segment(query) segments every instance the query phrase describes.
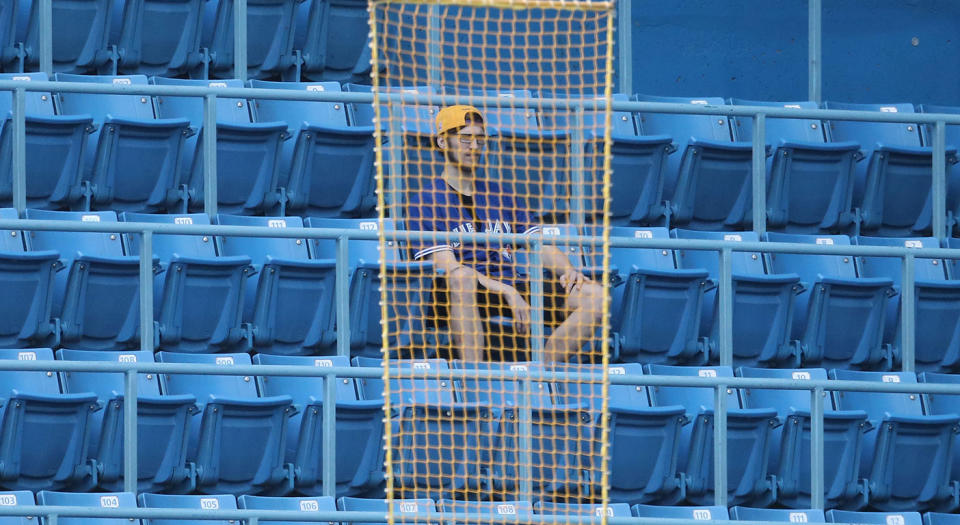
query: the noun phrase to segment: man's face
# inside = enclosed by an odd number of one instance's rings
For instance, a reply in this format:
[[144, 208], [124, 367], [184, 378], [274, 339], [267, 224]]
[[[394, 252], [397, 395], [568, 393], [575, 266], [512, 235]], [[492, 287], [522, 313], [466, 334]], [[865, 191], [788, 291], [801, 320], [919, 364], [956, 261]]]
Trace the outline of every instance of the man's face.
[[452, 162], [464, 171], [474, 171], [478, 165], [485, 146], [486, 138], [484, 128], [476, 124], [469, 124], [455, 133], [446, 135], [445, 140], [441, 143], [441, 147], [444, 151], [448, 162]]

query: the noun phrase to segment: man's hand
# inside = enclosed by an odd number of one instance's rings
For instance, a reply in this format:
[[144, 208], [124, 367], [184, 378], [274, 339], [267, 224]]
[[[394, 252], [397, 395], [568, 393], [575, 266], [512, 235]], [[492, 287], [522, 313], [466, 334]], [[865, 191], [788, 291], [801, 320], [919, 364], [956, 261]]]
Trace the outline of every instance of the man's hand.
[[578, 271], [572, 268], [568, 268], [559, 278], [559, 282], [564, 289], [566, 294], [570, 294], [574, 290], [579, 290], [583, 284], [590, 282], [590, 279]]
[[519, 292], [515, 288], [507, 286], [510, 288], [503, 293], [507, 303], [511, 309], [513, 316], [513, 321], [516, 326], [517, 331], [523, 333], [528, 333], [530, 328], [530, 307]]

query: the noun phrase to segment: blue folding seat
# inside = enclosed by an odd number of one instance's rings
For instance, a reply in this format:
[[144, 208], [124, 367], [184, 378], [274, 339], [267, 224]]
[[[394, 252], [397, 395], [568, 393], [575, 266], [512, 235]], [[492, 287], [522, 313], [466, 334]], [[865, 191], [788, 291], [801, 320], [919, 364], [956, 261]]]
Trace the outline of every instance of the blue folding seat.
[[[342, 497], [337, 500], [338, 509], [344, 511], [380, 512], [386, 514], [389, 510], [387, 499], [371, 499], [348, 497]], [[393, 512], [403, 514], [437, 514], [437, 512], [434, 500], [425, 498], [419, 499], [401, 499], [397, 498], [393, 500]], [[386, 523], [377, 523], [376, 525], [386, 525]], [[412, 525], [426, 525], [417, 523]]]
[[[256, 385], [250, 376], [221, 375], [160, 374], [161, 391], [165, 394], [191, 394], [196, 396], [199, 412], [192, 416], [187, 458], [197, 465], [197, 491], [203, 493], [236, 493], [282, 495], [294, 488], [292, 466], [284, 463], [286, 420], [293, 414], [292, 399], [289, 395], [258, 397]], [[248, 354], [193, 354], [158, 352], [156, 356], [157, 362], [207, 364], [227, 367], [252, 364]]]
[[[7, 507], [16, 507], [35, 506], [34, 496], [32, 492], [27, 490], [20, 490], [18, 491], [0, 491], [0, 505]], [[24, 516], [20, 517], [14, 516], [0, 517], [0, 522], [4, 525], [30, 525], [34, 522], [32, 516]]]
[[370, 77], [370, 59], [369, 18], [366, 4], [356, 0], [341, 0], [331, 1], [315, 0], [311, 2], [304, 43], [300, 48], [303, 58], [303, 76], [311, 80], [327, 80], [343, 82], [355, 82], [368, 81]]
[[[859, 142], [864, 156], [870, 161], [858, 163], [854, 188], [854, 206], [858, 207], [859, 234], [901, 237], [928, 234], [931, 230], [932, 147], [923, 145], [918, 124], [864, 122], [835, 120], [828, 123], [828, 135], [831, 140]], [[913, 104], [863, 104], [824, 102], [824, 107], [830, 109], [903, 113], [914, 113]], [[946, 152], [947, 162], [947, 180], [951, 178], [949, 165], [957, 163], [957, 147], [948, 147]]]
[[804, 523], [810, 522], [819, 523], [825, 523], [824, 513], [822, 509], [766, 509], [735, 506], [729, 509], [729, 513], [732, 520], [749, 521]]
[[[336, 469], [337, 494], [346, 495], [365, 494], [380, 487], [384, 480], [382, 464], [383, 430], [383, 400], [358, 400], [353, 378], [337, 377], [336, 382], [336, 442], [337, 446]], [[290, 395], [298, 412], [287, 423], [286, 461], [294, 465], [296, 475], [295, 488], [299, 493], [318, 495], [322, 493], [323, 442], [322, 429], [324, 394], [324, 380], [320, 377], [301, 377], [260, 375], [256, 378], [261, 396]], [[252, 360], [259, 365], [283, 365], [325, 367], [350, 367], [348, 358], [341, 356], [317, 357], [258, 354]]]
[[[638, 114], [640, 135], [668, 135], [673, 137], [674, 145], [683, 155], [668, 156], [664, 186], [664, 198], [668, 200], [668, 225], [701, 230], [742, 230], [751, 228], [751, 187], [752, 145], [748, 142], [733, 142], [728, 118], [723, 116], [709, 115], [642, 113]], [[723, 99], [714, 97], [695, 99], [683, 97], [664, 97], [637, 95], [637, 100], [647, 102], [661, 102], [700, 105], [724, 105]]]
[[[155, 118], [152, 101], [148, 96], [84, 93], [68, 93], [59, 95], [60, 114], [91, 116], [98, 131], [90, 135], [85, 146], [85, 172], [81, 196], [86, 200], [84, 209], [111, 209], [119, 211], [152, 212], [183, 209], [186, 195], [180, 187], [181, 173], [179, 163], [185, 140], [191, 133], [188, 120], [177, 118]], [[118, 85], [142, 85], [147, 83], [146, 77], [141, 75], [111, 76], [74, 75], [59, 73], [54, 77], [58, 81]], [[127, 176], [136, 172], [136, 177]]]
[[[773, 430], [771, 451], [770, 470], [777, 476], [778, 504], [791, 508], [808, 508], [811, 502], [810, 491], [811, 393], [807, 390], [784, 390], [749, 388], [740, 390], [741, 405], [745, 408], [775, 408], [781, 425]], [[825, 502], [828, 507], [854, 507], [864, 505], [867, 495], [866, 483], [859, 476], [860, 452], [864, 433], [870, 429], [866, 412], [859, 410], [833, 410], [831, 399], [825, 398], [823, 411]], [[736, 370], [737, 376], [749, 378], [789, 379], [797, 382], [828, 379], [826, 369], [775, 369], [742, 367]]]
[[[159, 348], [170, 351], [192, 352], [245, 351], [249, 345], [247, 329], [242, 325], [243, 304], [245, 285], [253, 270], [249, 256], [239, 255], [217, 257], [213, 240], [208, 236], [160, 234], [153, 236], [153, 255], [159, 257], [162, 274], [162, 287], [156, 287], [154, 316], [157, 328], [155, 336]], [[177, 215], [160, 215], [123, 213], [121, 219], [126, 222], [210, 225], [210, 220], [205, 214]], [[129, 254], [139, 254], [139, 235], [126, 235]]]
[[[390, 382], [390, 398], [392, 406], [397, 407], [408, 404], [450, 404], [456, 401], [456, 393], [453, 382], [446, 378], [439, 377], [431, 378], [393, 378]], [[392, 370], [415, 370], [432, 371], [442, 373], [450, 369], [447, 361], [442, 359], [413, 360], [405, 359], [390, 359], [389, 365]], [[369, 400], [384, 400], [384, 381], [379, 378], [359, 378], [357, 385], [359, 398]], [[359, 367], [380, 367], [385, 366], [380, 359], [362, 356], [352, 358], [353, 365]]]
[[114, 72], [163, 76], [178, 76], [193, 72], [202, 64], [203, 58], [200, 47], [203, 0], [133, 0], [114, 4], [111, 23], [112, 27], [110, 39]]
[[19, 17], [19, 0], [8, 0], [2, 4], [2, 10], [0, 10], [0, 69], [23, 71], [23, 55], [21, 47], [17, 39], [17, 24]]
[[[800, 340], [803, 366], [843, 367], [867, 369], [886, 369], [892, 366], [894, 358], [892, 349], [883, 343], [887, 300], [897, 293], [891, 279], [858, 276], [854, 257], [838, 255], [811, 255], [778, 253], [771, 254], [769, 268], [776, 273], [797, 273], [806, 289], [795, 301], [792, 339]], [[767, 232], [766, 241], [811, 244], [847, 246], [851, 243], [848, 237], [841, 235], [808, 235]]]
[[[706, 269], [677, 269], [672, 250], [612, 247], [610, 251], [611, 268], [615, 267], [624, 284], [613, 289], [611, 329], [614, 338], [615, 360], [648, 363], [662, 362], [704, 364], [709, 360], [709, 347], [705, 339], [699, 337], [701, 312], [705, 292], [715, 286]], [[669, 238], [666, 228], [648, 228], [612, 227], [610, 236], [659, 239]]]
[[[960, 402], [960, 396], [947, 394], [924, 394], [922, 397], [925, 414], [940, 415], [956, 414], [958, 410], [958, 402]], [[960, 384], [960, 375], [931, 372], [922, 372], [918, 374], [918, 382], [927, 383]], [[960, 435], [954, 437], [954, 445], [953, 449], [950, 479], [955, 481], [960, 479], [960, 456], [957, 452], [960, 445]]]
[[[247, 12], [247, 77], [262, 79], [280, 77], [284, 80], [294, 81], [300, 79], [301, 57], [293, 49], [297, 2], [293, 0], [255, 0], [248, 3]], [[235, 73], [234, 64], [234, 5], [232, 0], [220, 0], [206, 3], [201, 44], [207, 50], [201, 78], [233, 78]]]
[[[801, 357], [799, 345], [791, 337], [795, 296], [803, 291], [799, 275], [792, 273], [770, 275], [764, 271], [763, 253], [755, 252], [732, 252], [733, 358], [735, 365], [782, 365], [799, 366]], [[700, 336], [708, 338], [712, 360], [716, 361], [719, 354], [719, 294], [712, 290], [707, 292], [704, 303], [705, 310], [701, 318]], [[711, 279], [719, 282], [720, 274], [719, 253], [715, 251], [693, 250], [677, 250], [678, 267], [688, 269], [706, 269]], [[755, 232], [726, 233], [722, 232], [705, 232], [675, 229], [670, 234], [679, 239], [698, 239], [734, 242], [760, 242]]]
[[[282, 215], [286, 204], [286, 199], [280, 178], [281, 143], [288, 137], [286, 122], [253, 122], [246, 100], [218, 97], [216, 107], [217, 199], [220, 212], [247, 215], [268, 213]], [[157, 114], [163, 118], [185, 118], [200, 134], [186, 142], [182, 164], [183, 180], [188, 181], [190, 211], [202, 211], [204, 202], [203, 121], [203, 97], [162, 96], [157, 98]], [[238, 80], [219, 80], [215, 81], [159, 78], [154, 77], [152, 83], [162, 86], [198, 86], [220, 88], [243, 88], [243, 83]]]
[[[960, 178], [948, 167], [946, 174], [946, 191], [948, 219], [948, 228], [956, 227], [958, 223], [957, 217], [960, 216]], [[946, 124], [945, 129], [945, 144], [948, 148], [960, 149], [960, 126]], [[916, 109], [921, 113], [933, 113], [960, 114], [960, 107], [923, 104], [917, 104]], [[934, 139], [934, 124], [926, 124], [925, 128], [921, 129], [921, 138], [925, 146], [932, 146]]]
[[955, 525], [960, 522], [960, 517], [956, 514], [928, 512], [923, 514], [922, 518], [923, 520], [923, 525]]
[[878, 525], [921, 525], [922, 521], [920, 513], [916, 512], [901, 512], [897, 513], [879, 512], [859, 512], [833, 509], [825, 511], [826, 522], [839, 523], [855, 523], [867, 525], [875, 524]]
[[532, 517], [533, 513], [533, 505], [528, 501], [521, 500], [511, 501], [507, 500], [503, 501], [462, 501], [447, 499], [442, 499], [437, 502], [438, 511], [442, 513], [449, 513], [454, 515], [463, 514], [472, 514], [502, 516], [515, 516], [520, 519]]
[[[862, 159], [859, 142], [828, 142], [821, 121], [816, 119], [766, 118], [765, 143], [775, 151], [767, 163], [767, 226], [769, 230], [811, 234], [822, 233], [846, 233], [856, 219], [852, 205], [854, 175], [857, 162]], [[817, 104], [809, 101], [791, 102], [779, 102], [733, 99], [732, 104], [793, 109], [818, 109]], [[733, 116], [731, 120], [735, 140], [753, 141], [753, 120], [749, 117]]]
[[[959, 493], [957, 484], [950, 482], [951, 454], [954, 435], [960, 431], [960, 416], [956, 413], [940, 415], [924, 415], [919, 395], [906, 393], [835, 391], [833, 395], [834, 404], [838, 410], [862, 409], [867, 413], [869, 422], [877, 431], [865, 437], [861, 456], [860, 475], [868, 480], [870, 508], [886, 511], [921, 510], [954, 510]], [[914, 384], [917, 377], [911, 372], [870, 372], [846, 370], [830, 370], [829, 379]]]
[[[25, 240], [29, 250], [59, 250], [61, 264], [69, 270], [57, 275], [54, 282], [53, 314], [60, 319], [60, 344], [65, 347], [96, 350], [125, 349], [137, 347], [140, 343], [139, 326], [139, 256], [125, 256], [120, 235], [114, 233], [38, 231], [30, 231]], [[91, 212], [64, 212], [27, 209], [26, 219], [116, 223], [116, 215], [113, 211]]]
[[[960, 372], [960, 280], [948, 280], [944, 261], [940, 259], [915, 259], [914, 266], [915, 308], [915, 370]], [[902, 284], [902, 260], [898, 258], [862, 256], [860, 260], [860, 274], [865, 277], [878, 277], [891, 279], [896, 290], [900, 291]], [[900, 359], [901, 332], [900, 315], [903, 300], [891, 299], [888, 303], [886, 320], [885, 341], [893, 347], [895, 358]], [[891, 238], [859, 237], [856, 242], [861, 245], [906, 247], [911, 248], [939, 248], [941, 243], [935, 238]]]
[[[17, 490], [62, 489], [84, 488], [95, 482], [96, 474], [87, 454], [91, 411], [96, 411], [96, 395], [90, 392], [62, 394], [55, 373], [39, 371], [0, 371], [0, 399], [2, 406], [0, 417], [0, 480], [5, 488]], [[49, 349], [0, 349], [0, 360], [35, 361], [53, 361], [53, 352]]]
[[[530, 406], [535, 409], [552, 407], [550, 384], [544, 381], [530, 381], [528, 398], [524, 401], [522, 384], [520, 380], [467, 377], [459, 381], [457, 385], [460, 400], [469, 403], [480, 403], [493, 407], [500, 408], [522, 406]], [[541, 372], [545, 370], [541, 363], [525, 362], [500, 363], [494, 362], [473, 362], [456, 360], [451, 362], [454, 369], [499, 372], [512, 372], [518, 379], [528, 372]]]
[[[379, 253], [379, 240], [355, 240], [348, 241], [348, 254], [351, 276], [349, 294], [350, 300], [351, 356], [381, 357], [382, 340], [381, 286], [386, 287], [388, 312], [387, 317], [390, 347], [396, 356], [431, 357], [441, 342], [440, 335], [427, 328], [423, 311], [430, 302], [429, 298], [435, 273], [431, 262], [403, 262], [396, 241], [388, 241], [385, 254]], [[308, 218], [304, 221], [307, 227], [354, 229], [373, 231], [378, 229], [378, 222], [373, 220]], [[312, 239], [311, 257], [329, 260], [335, 258], [337, 242], [333, 239]], [[383, 219], [384, 231], [392, 231], [396, 228], [391, 220]], [[386, 278], [381, 277], [380, 256], [386, 257]]]
[[[335, 499], [329, 496], [301, 497], [274, 497], [242, 495], [237, 498], [238, 509], [297, 511], [307, 513], [324, 512], [337, 511]], [[267, 522], [276, 525], [305, 525], [318, 522], [296, 521], [271, 521]]]
[[[76, 73], [95, 73], [109, 61], [110, 55], [107, 48], [109, 33], [110, 8], [111, 4], [108, 0], [83, 0], [78, 2], [56, 0], [51, 3], [52, 24], [55, 28], [52, 32], [53, 70], [57, 72]], [[40, 18], [38, 2], [20, 2], [20, 8], [28, 10], [29, 16], [23, 48], [23, 67], [18, 70], [36, 71], [40, 69], [39, 57], [40, 51]]]
[[[217, 238], [220, 256], [236, 256], [245, 255], [251, 257], [260, 279], [247, 279], [244, 321], [251, 324], [250, 328], [253, 347], [257, 352], [294, 355], [333, 354], [336, 346], [335, 315], [335, 266], [333, 260], [310, 260], [307, 239], [232, 236]], [[304, 225], [299, 217], [286, 217], [282, 218], [217, 215], [216, 222], [221, 225], [284, 228], [300, 228]]]
[[[137, 443], [138, 491], [160, 490], [189, 491], [192, 487], [194, 473], [192, 466], [186, 463], [188, 421], [192, 412], [196, 410], [194, 395], [160, 395], [159, 382], [154, 374], [138, 374], [137, 383]], [[123, 457], [124, 419], [124, 377], [119, 373], [85, 372], [60, 372], [60, 382], [65, 393], [94, 392], [97, 396], [97, 403], [103, 410], [92, 413], [88, 454], [97, 461], [99, 487], [112, 491], [122, 490], [124, 483]], [[153, 353], [145, 351], [110, 352], [60, 349], [56, 355], [59, 360], [73, 361], [138, 362], [154, 362]]]
[[[44, 490], [36, 493], [38, 505], [96, 508], [103, 509], [136, 509], [137, 505], [136, 496], [133, 492], [85, 493], [57, 492]], [[76, 517], [67, 516], [59, 518], [69, 525], [123, 525], [135, 521], [122, 517], [109, 518], [99, 517]]]
[[687, 506], [661, 506], [638, 504], [630, 506], [633, 516], [637, 517], [666, 518], [709, 521], [728, 521], [729, 519], [727, 508], [722, 506], [709, 506], [705, 507]]
[[599, 517], [605, 514], [609, 517], [630, 517], [632, 516], [629, 504], [625, 503], [610, 503], [605, 507], [600, 504], [578, 503], [561, 503], [545, 501], [537, 501], [534, 505], [535, 514], [544, 515], [567, 516], [592, 516]]
[[[348, 126], [346, 106], [339, 102], [326, 102], [259, 99], [253, 102], [257, 120], [287, 122], [287, 132], [297, 139], [285, 142], [283, 164], [287, 177], [288, 212], [302, 215], [326, 217], [362, 217], [374, 215], [376, 203], [374, 175], [374, 139], [372, 126]], [[286, 89], [301, 91], [341, 91], [340, 85], [335, 82], [311, 83], [250, 81], [251, 88]]]
[[[183, 495], [142, 493], [137, 496], [138, 507], [148, 508], [194, 509], [202, 512], [220, 510], [237, 510], [237, 505], [235, 497], [229, 494], [213, 495]], [[142, 519], [144, 525], [231, 525], [231, 520], [217, 520], [203, 519], [191, 520], [169, 519], [154, 519]]]
[[[25, 145], [26, 203], [29, 208], [56, 209], [77, 204], [81, 201], [81, 181], [87, 136], [94, 131], [92, 117], [80, 115], [56, 115], [52, 95], [47, 92], [25, 91]], [[11, 92], [0, 92], [0, 159], [4, 159], [0, 164], [0, 201], [9, 204], [13, 202], [12, 184], [13, 174], [13, 122], [12, 118], [13, 100]], [[45, 73], [0, 74], [0, 79], [28, 82], [49, 80]]]
[[[736, 392], [728, 389], [727, 416], [728, 502], [739, 505], [767, 506], [776, 500], [775, 480], [769, 473], [769, 450], [772, 437], [772, 429], [778, 425], [777, 412], [772, 408], [741, 408]], [[693, 424], [683, 429], [679, 464], [684, 476], [687, 503], [704, 504], [713, 500], [714, 480], [713, 456], [714, 446], [714, 390], [710, 388], [695, 388], [668, 386], [657, 386], [650, 389], [652, 404], [656, 406], [683, 405], [686, 409], [686, 416]], [[657, 375], [712, 377], [733, 377], [730, 367], [684, 367], [652, 364], [645, 367], [647, 373]]]
[[[17, 348], [46, 345], [55, 347], [59, 337], [59, 319], [52, 318], [53, 293], [56, 272], [62, 268], [58, 252], [54, 250], [25, 252], [22, 234], [19, 230], [0, 230], [0, 286], [5, 292], [0, 300], [0, 347]], [[16, 211], [10, 208], [0, 208], [0, 220], [14, 220], [18, 218]]]

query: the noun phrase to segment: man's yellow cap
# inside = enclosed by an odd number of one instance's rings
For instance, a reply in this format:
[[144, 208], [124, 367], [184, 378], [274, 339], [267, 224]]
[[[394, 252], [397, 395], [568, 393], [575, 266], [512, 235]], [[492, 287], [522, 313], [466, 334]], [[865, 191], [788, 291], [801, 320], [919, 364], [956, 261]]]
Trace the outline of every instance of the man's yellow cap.
[[437, 134], [441, 134], [467, 125], [467, 115], [472, 113], [480, 116], [480, 122], [482, 125], [483, 119], [482, 113], [478, 109], [473, 106], [467, 105], [452, 105], [444, 108], [438, 112], [436, 119]]

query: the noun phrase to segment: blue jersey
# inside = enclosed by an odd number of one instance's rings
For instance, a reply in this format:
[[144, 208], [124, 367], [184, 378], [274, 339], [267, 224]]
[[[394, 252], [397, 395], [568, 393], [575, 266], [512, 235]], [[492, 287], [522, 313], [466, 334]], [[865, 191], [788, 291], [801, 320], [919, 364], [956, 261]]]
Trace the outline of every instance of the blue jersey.
[[[534, 222], [523, 201], [503, 190], [500, 184], [480, 178], [475, 181], [475, 191], [472, 197], [474, 217], [464, 204], [460, 195], [439, 176], [427, 183], [409, 202], [407, 224], [409, 230], [441, 232], [539, 233], [541, 227]], [[410, 243], [416, 260], [440, 251], [452, 251], [460, 263], [467, 265], [488, 276], [512, 283], [518, 278], [513, 244], [493, 240], [485, 242], [455, 241], [450, 243], [428, 238]]]

